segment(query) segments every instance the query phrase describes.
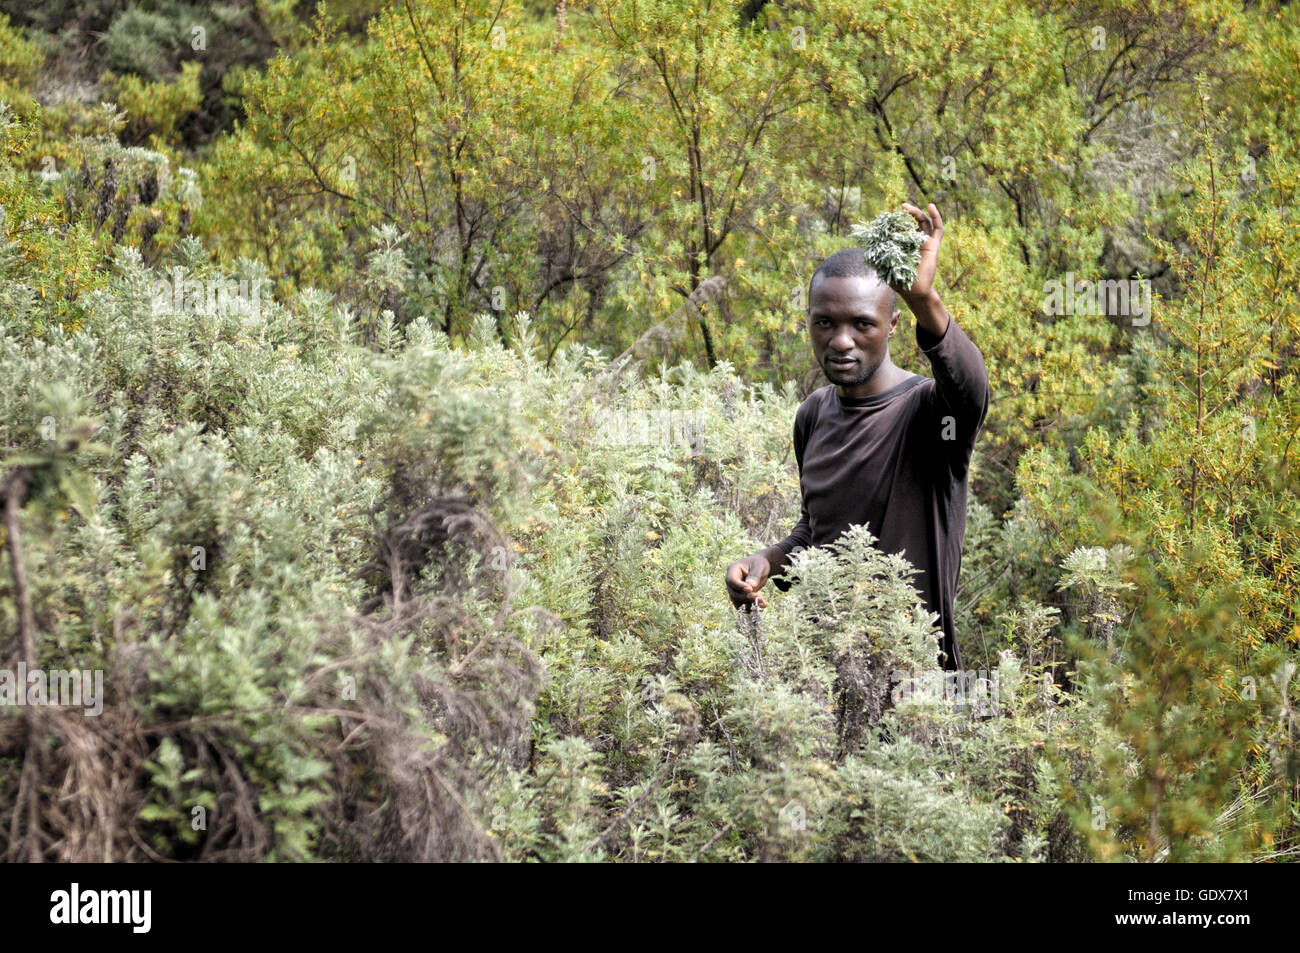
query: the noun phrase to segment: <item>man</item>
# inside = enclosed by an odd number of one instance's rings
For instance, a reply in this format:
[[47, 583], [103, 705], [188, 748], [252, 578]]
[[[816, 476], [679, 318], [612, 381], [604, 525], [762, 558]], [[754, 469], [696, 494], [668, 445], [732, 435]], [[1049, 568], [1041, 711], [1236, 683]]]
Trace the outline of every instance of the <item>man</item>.
[[[926, 212], [904, 202], [926, 237], [915, 281], [910, 288], [889, 287], [864, 263], [862, 249], [846, 249], [829, 256], [814, 273], [809, 288], [807, 325], [815, 357], [830, 383], [814, 392], [799, 406], [794, 423], [794, 445], [801, 478], [802, 517], [787, 539], [728, 566], [726, 580], [730, 597], [736, 607], [767, 606], [760, 591], [770, 576], [780, 576], [795, 549], [830, 544], [852, 524], [866, 524], [882, 552], [903, 553], [919, 570], [916, 583], [930, 612], [939, 614], [943, 631], [940, 664], [951, 671], [962, 668], [954, 626], [954, 598], [965, 531], [968, 469], [975, 439], [987, 413], [991, 391], [982, 355], [946, 310], [933, 286], [944, 223], [935, 204], [930, 204]], [[898, 326], [897, 298], [901, 297], [915, 316], [917, 343], [931, 363], [933, 379], [909, 373], [890, 362], [889, 341]]]

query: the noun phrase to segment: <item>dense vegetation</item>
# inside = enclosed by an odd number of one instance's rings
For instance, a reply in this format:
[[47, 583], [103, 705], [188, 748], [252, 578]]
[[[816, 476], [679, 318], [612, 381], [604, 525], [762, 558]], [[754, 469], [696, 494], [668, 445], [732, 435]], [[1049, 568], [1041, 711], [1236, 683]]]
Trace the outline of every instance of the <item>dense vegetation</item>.
[[[398, 0], [94, 3], [0, 4], [0, 541], [0, 668], [103, 670], [104, 711], [13, 704], [0, 717], [0, 848], [9, 859], [1284, 860], [1299, 850], [1300, 526], [1297, 365], [1300, 11], [1291, 3], [1169, 0], [842, 2]], [[857, 534], [846, 553], [808, 552], [762, 616], [736, 615], [722, 585], [727, 562], [784, 537], [800, 512], [790, 430], [797, 403], [821, 382], [803, 326], [808, 277], [823, 256], [854, 243], [852, 227], [906, 201], [938, 204], [948, 225], [937, 276], [945, 304], [985, 354], [994, 395], [976, 453], [958, 607], [963, 660], [985, 678], [946, 698], [930, 678], [936, 635], [901, 562]], [[894, 362], [928, 374], [904, 314]], [[1106, 281], [1134, 289], [1128, 309], [1089, 305]]]

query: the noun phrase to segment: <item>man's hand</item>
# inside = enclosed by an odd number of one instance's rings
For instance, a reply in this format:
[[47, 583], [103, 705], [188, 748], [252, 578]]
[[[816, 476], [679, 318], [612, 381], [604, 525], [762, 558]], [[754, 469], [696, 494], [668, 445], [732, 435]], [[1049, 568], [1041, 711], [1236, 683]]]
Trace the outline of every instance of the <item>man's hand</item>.
[[937, 267], [938, 253], [944, 229], [943, 221], [936, 204], [930, 203], [925, 212], [910, 203], [903, 203], [902, 208], [914, 217], [926, 238], [920, 249], [920, 259], [915, 280], [911, 288], [893, 287], [905, 301], [926, 299], [931, 294]]
[[735, 608], [747, 608], [755, 604], [761, 609], [767, 606], [765, 598], [758, 592], [767, 581], [772, 571], [771, 562], [763, 555], [759, 553], [731, 563], [727, 570], [726, 581], [730, 598]]
[[916, 279], [910, 289], [891, 286], [907, 304], [920, 326], [937, 339], [945, 335], [950, 317], [934, 288], [934, 280], [937, 270], [938, 253], [944, 229], [943, 221], [936, 204], [930, 203], [925, 213], [911, 203], [903, 203], [902, 208], [914, 217], [926, 238], [921, 247]]

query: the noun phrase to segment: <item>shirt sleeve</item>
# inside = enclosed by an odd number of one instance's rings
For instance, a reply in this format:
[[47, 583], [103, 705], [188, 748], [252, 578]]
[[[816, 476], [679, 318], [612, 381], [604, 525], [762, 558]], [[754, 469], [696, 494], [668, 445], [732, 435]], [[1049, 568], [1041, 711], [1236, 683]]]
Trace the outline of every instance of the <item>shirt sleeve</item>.
[[[809, 514], [806, 504], [803, 500], [801, 487], [801, 517], [789, 536], [775, 545], [788, 556], [797, 547], [808, 548], [811, 539]], [[796, 459], [800, 476], [802, 476], [804, 452], [808, 437], [808, 416], [809, 404], [805, 401], [796, 413], [793, 431], [793, 440]]]
[[934, 412], [940, 423], [957, 432], [945, 438], [969, 452], [986, 417], [990, 399], [989, 379], [982, 353], [952, 317], [942, 337], [933, 335], [918, 323], [916, 327], [917, 343], [931, 364], [934, 383]]

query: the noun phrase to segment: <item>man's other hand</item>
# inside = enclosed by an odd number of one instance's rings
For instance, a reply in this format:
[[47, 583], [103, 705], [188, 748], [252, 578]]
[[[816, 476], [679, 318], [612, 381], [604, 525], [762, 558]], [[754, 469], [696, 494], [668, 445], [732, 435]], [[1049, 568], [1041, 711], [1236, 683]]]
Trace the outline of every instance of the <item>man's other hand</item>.
[[755, 554], [730, 564], [727, 571], [726, 580], [729, 595], [735, 608], [747, 608], [755, 604], [761, 609], [766, 608], [766, 600], [759, 592], [771, 574], [771, 564], [762, 554]]

